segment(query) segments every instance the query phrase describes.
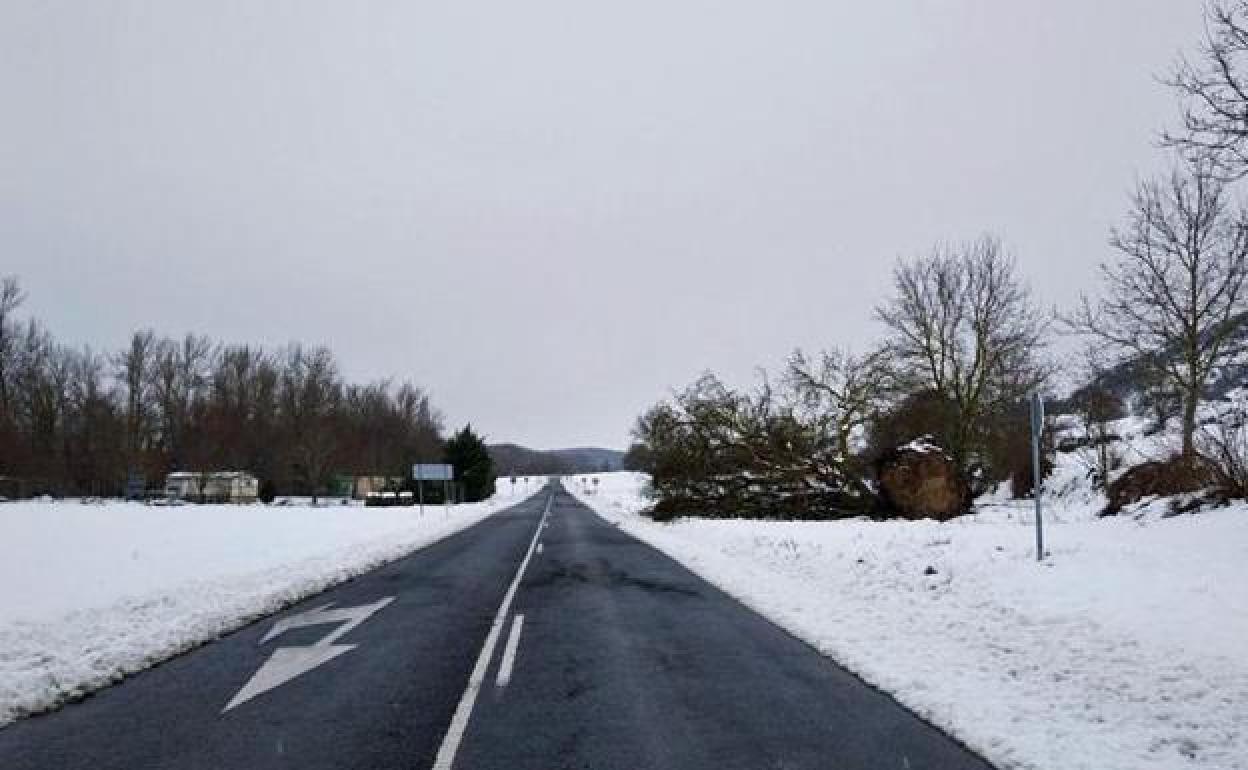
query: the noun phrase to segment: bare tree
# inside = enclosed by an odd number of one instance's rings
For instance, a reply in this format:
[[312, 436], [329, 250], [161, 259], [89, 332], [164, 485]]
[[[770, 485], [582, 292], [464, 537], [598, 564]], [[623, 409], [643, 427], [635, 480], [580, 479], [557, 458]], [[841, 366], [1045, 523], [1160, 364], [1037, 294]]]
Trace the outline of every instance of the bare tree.
[[134, 470], [147, 446], [151, 406], [150, 401], [149, 374], [156, 338], [151, 329], [134, 332], [128, 349], [114, 357], [117, 375], [125, 392], [125, 436], [124, 453], [128, 469]]
[[410, 383], [394, 388], [386, 381], [347, 388], [328, 349], [293, 346], [277, 355], [252, 346], [218, 346], [204, 337], [158, 338], [153, 331], [136, 331], [123, 351], [108, 356], [60, 345], [37, 319], [14, 317], [25, 297], [16, 279], [0, 277], [0, 476], [6, 477], [4, 494], [117, 494], [127, 487], [126, 472], [144, 472], [150, 480], [174, 467], [199, 473], [201, 484], [213, 470], [251, 470], [275, 493], [280, 483], [288, 490], [321, 493], [335, 470], [401, 475], [414, 459], [440, 457], [442, 450], [441, 419], [425, 392]]
[[1108, 489], [1110, 475], [1120, 467], [1123, 458], [1113, 443], [1120, 438], [1112, 432], [1114, 422], [1124, 416], [1123, 402], [1106, 383], [1111, 368], [1106, 364], [1104, 352], [1098, 345], [1092, 345], [1083, 351], [1078, 368], [1087, 384], [1072, 396], [1071, 405], [1079, 423], [1079, 458], [1086, 467], [1093, 484], [1100, 489]]
[[1224, 178], [1239, 178], [1248, 173], [1248, 70], [1248, 0], [1220, 0], [1206, 6], [1206, 33], [1196, 62], [1184, 56], [1166, 82], [1178, 92], [1183, 101], [1182, 130], [1163, 133], [1163, 143], [1173, 147], [1190, 160], [1209, 161], [1211, 170]]
[[293, 470], [309, 486], [314, 503], [331, 480], [337, 453], [335, 416], [342, 398], [342, 387], [333, 355], [327, 348], [321, 347], [310, 350], [295, 344], [289, 350], [280, 386], [280, 410], [286, 429]]
[[1141, 182], [1134, 195], [1126, 226], [1113, 232], [1110, 242], [1120, 255], [1115, 262], [1100, 265], [1105, 294], [1095, 302], [1085, 295], [1070, 324], [1126, 357], [1136, 357], [1179, 394], [1182, 404], [1182, 450], [1185, 457], [1193, 454], [1197, 412], [1212, 375], [1233, 351], [1227, 346], [1248, 308], [1243, 290], [1248, 268], [1248, 218], [1243, 210], [1233, 205], [1225, 187], [1209, 164], [1201, 163], [1174, 171], [1167, 180]]
[[272, 480], [279, 472], [276, 456], [279, 452], [277, 397], [280, 375], [276, 359], [257, 347], [230, 345], [221, 349], [214, 361], [200, 427], [202, 439], [210, 441], [221, 448], [223, 463], [234, 469], [245, 468], [257, 473], [262, 478]]
[[[26, 457], [23, 470], [47, 482], [55, 474], [50, 462], [57, 431], [57, 401], [53, 365], [56, 345], [48, 331], [36, 319], [28, 319], [24, 332], [17, 345], [17, 365], [14, 379], [15, 411], [17, 426], [25, 438]], [[44, 491], [55, 491], [50, 485]]]
[[120, 488], [117, 484], [123, 474], [116, 451], [121, 439], [120, 421], [112, 391], [106, 383], [106, 359], [88, 348], [83, 348], [74, 355], [72, 361], [72, 376], [69, 389], [71, 420], [68, 430], [67, 442], [71, 448], [70, 477], [75, 488], [94, 494], [115, 494]]
[[1217, 419], [1202, 427], [1197, 439], [1198, 446], [1203, 456], [1209, 459], [1217, 470], [1223, 493], [1240, 499], [1248, 495], [1248, 405], [1241, 396], [1222, 408]]
[[897, 385], [908, 393], [931, 391], [950, 401], [953, 413], [944, 438], [955, 461], [964, 469], [982, 445], [986, 417], [1007, 403], [1016, 401], [1046, 380], [1049, 371], [1038, 362], [1048, 325], [1046, 317], [1036, 306], [1027, 287], [1017, 279], [1014, 259], [1006, 255], [999, 240], [990, 235], [959, 246], [938, 248], [927, 256], [899, 264], [894, 271], [895, 297], [876, 307], [876, 317], [892, 332], [886, 348]]
[[15, 416], [13, 398], [14, 379], [17, 365], [17, 343], [21, 332], [14, 316], [26, 297], [16, 276], [5, 276], [0, 281], [0, 468], [12, 462], [8, 456], [13, 440]]
[[[179, 343], [169, 339], [162, 339], [154, 344], [148, 375], [153, 399], [158, 410], [159, 438], [165, 461], [171, 468], [179, 468], [190, 459], [186, 455], [192, 412], [199, 400], [203, 397], [214, 352], [212, 342], [206, 337], [189, 334]], [[205, 437], [201, 436], [196, 443], [202, 444]]]
[[831, 459], [845, 470], [844, 476], [853, 483], [861, 483], [862, 474], [849, 466], [853, 465], [857, 454], [854, 440], [860, 437], [873, 413], [883, 405], [888, 389], [889, 374], [886, 351], [880, 350], [860, 357], [838, 350], [824, 351], [816, 358], [809, 357], [799, 349], [789, 356], [784, 377], [796, 402], [795, 411], [802, 423], [810, 426], [821, 439], [832, 444]]

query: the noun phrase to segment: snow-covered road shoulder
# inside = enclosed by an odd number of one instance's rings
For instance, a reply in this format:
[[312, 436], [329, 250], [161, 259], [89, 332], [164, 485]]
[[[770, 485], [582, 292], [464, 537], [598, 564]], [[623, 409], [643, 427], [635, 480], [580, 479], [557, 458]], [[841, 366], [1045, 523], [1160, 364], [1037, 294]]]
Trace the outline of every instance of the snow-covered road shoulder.
[[1045, 564], [1035, 563], [1028, 506], [1003, 504], [952, 522], [776, 522], [686, 519], [662, 525], [640, 516], [644, 475], [600, 474], [596, 485], [571, 477], [565, 485], [601, 515], [674, 558], [895, 697], [1002, 768], [1114, 770], [1248, 769], [1248, 506], [1168, 519], [1092, 519], [1080, 511], [1056, 510], [1049, 531], [1051, 556]]
[[518, 496], [447, 508], [428, 507], [423, 516], [414, 508], [195, 505], [159, 508], [127, 503], [30, 502], [0, 504], [0, 727], [26, 714], [42, 711], [110, 684], [343, 581], [447, 537], [522, 499]]

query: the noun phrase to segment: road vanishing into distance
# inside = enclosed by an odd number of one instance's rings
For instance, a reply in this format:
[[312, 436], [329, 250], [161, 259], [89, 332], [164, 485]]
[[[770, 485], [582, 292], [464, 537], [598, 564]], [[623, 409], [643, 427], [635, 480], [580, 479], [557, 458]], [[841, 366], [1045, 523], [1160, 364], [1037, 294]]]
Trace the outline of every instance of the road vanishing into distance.
[[0, 728], [0, 767], [5, 770], [190, 768], [208, 770], [391, 768], [619, 769], [826, 768], [837, 770], [990, 770], [990, 766], [920, 719], [662, 554], [606, 523], [555, 483], [535, 496], [468, 529], [60, 710]]

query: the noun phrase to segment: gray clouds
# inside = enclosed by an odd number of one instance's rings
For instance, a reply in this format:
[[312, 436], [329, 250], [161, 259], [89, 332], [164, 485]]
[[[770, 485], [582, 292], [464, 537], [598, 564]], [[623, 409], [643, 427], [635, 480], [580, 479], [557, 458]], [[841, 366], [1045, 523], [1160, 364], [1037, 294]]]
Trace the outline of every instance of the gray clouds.
[[622, 444], [633, 415], [707, 366], [740, 380], [797, 346], [864, 345], [880, 332], [869, 318], [896, 256], [991, 230], [1003, 235], [1042, 298], [1064, 304], [1089, 282], [1134, 177], [1158, 165], [1154, 134], [1174, 115], [1173, 98], [1153, 79], [1200, 36], [1200, 10], [1192, 0], [1013, 1], [508, 3], [314, 2], [0, 2], [0, 271], [22, 275], [34, 311], [63, 339], [114, 347], [136, 326], [274, 343], [297, 339], [330, 343], [352, 377], [401, 376], [426, 385], [454, 423], [471, 419], [492, 438], [541, 445]]

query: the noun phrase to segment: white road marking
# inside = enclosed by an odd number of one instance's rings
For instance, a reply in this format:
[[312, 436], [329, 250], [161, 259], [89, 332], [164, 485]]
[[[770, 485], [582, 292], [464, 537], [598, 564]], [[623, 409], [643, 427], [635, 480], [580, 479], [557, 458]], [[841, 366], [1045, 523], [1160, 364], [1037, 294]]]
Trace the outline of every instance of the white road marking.
[[512, 602], [526, 568], [533, 555], [553, 501], [552, 492], [529, 547], [501, 604], [473, 669], [467, 686], [456, 709], [433, 765], [433, 770], [451, 770], [481, 688], [485, 680], [487, 671]]
[[539, 543], [536, 551], [538, 555], [542, 555], [544, 548], [544, 544], [540, 543]]
[[338, 628], [312, 645], [299, 647], [278, 647], [223, 709], [222, 714], [249, 700], [284, 684], [356, 647], [356, 645], [338, 645], [333, 643], [393, 601], [393, 596], [368, 605], [334, 609], [326, 605], [295, 615], [280, 619], [261, 640], [261, 645], [292, 629], [334, 623], [340, 624]]
[[496, 684], [498, 688], [506, 687], [510, 681], [518, 648], [519, 640], [524, 620], [524, 615], [517, 613], [514, 617], [509, 637], [505, 647], [501, 665], [497, 677]]

